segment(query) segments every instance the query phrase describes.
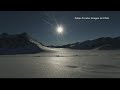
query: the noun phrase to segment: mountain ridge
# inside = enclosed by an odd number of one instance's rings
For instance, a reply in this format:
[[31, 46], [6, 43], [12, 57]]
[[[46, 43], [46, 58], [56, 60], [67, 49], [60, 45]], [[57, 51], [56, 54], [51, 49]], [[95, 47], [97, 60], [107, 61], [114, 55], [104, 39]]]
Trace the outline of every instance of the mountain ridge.
[[101, 50], [118, 50], [119, 49], [120, 51], [120, 37], [113, 37], [115, 38], [109, 37], [99, 37], [101, 38], [97, 38], [92, 40], [86, 40], [82, 42], [78, 42], [70, 44], [68, 44], [60, 46], [49, 46], [47, 47], [61, 48], [68, 48], [72, 49], [85, 50], [90, 50], [94, 49]]
[[28, 33], [24, 32], [25, 33], [17, 34], [12, 34], [2, 33], [0, 36], [0, 54], [27, 54], [38, 53], [43, 52], [46, 50], [42, 47], [45, 47], [44, 44], [41, 43], [36, 40], [33, 39]]

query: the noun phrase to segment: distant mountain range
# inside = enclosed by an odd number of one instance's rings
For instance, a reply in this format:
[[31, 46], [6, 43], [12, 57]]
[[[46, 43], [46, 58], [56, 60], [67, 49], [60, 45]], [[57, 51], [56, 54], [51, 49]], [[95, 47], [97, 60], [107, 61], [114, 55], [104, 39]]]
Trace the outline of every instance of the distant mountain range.
[[[91, 49], [100, 50], [120, 50], [120, 37], [113, 38], [109, 37], [103, 37], [92, 40], [87, 40], [83, 42], [78, 42], [70, 44], [59, 46], [48, 46], [48, 47], [43, 44], [40, 42], [39, 42], [31, 37], [25, 32], [25, 33], [10, 35], [6, 33], [1, 34], [0, 37], [0, 55], [13, 54], [30, 54], [43, 52], [47, 51], [51, 51], [53, 47], [54, 48], [67, 48], [81, 50], [93, 50]], [[50, 47], [52, 48], [49, 48]]]
[[78, 42], [70, 44], [59, 46], [49, 46], [47, 47], [61, 48], [68, 48], [72, 49], [87, 50], [95, 49], [98, 50], [119, 50], [120, 48], [120, 37], [113, 38], [109, 37], [100, 37], [102, 38], [98, 38], [93, 40], [87, 40], [83, 42]]
[[38, 53], [44, 51], [45, 51], [44, 48], [45, 47], [42, 43], [38, 42], [32, 38], [25, 32], [25, 33], [18, 34], [12, 35], [10, 35], [6, 33], [1, 34], [0, 37], [0, 54], [25, 54], [28, 53], [26, 54], [34, 53]]

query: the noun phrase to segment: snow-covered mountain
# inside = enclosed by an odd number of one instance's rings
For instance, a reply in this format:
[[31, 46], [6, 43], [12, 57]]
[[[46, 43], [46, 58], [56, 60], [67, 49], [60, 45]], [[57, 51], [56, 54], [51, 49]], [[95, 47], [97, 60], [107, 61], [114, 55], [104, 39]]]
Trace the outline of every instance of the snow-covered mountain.
[[102, 38], [98, 38], [93, 40], [87, 40], [83, 42], [78, 42], [71, 44], [64, 45], [60, 46], [53, 46], [51, 47], [62, 48], [69, 48], [73, 49], [88, 50], [94, 49], [101, 50], [119, 50], [120, 48], [120, 37], [113, 38], [109, 37], [100, 37]]
[[42, 43], [38, 42], [31, 37], [26, 33], [17, 34], [13, 35], [10, 35], [6, 33], [4, 33], [0, 35], [0, 54], [24, 54], [37, 53], [47, 51], [49, 51], [49, 48], [44, 46]]

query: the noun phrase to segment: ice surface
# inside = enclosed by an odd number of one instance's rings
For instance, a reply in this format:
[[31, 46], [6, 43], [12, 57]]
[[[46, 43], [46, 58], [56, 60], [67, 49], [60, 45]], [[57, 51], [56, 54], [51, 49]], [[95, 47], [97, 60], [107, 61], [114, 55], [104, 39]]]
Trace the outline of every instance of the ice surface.
[[0, 78], [117, 78], [119, 77], [120, 79], [120, 51], [118, 50], [101, 50], [103, 51], [95, 50], [80, 50], [62, 49], [53, 49], [53, 52], [44, 52], [36, 54], [32, 54], [10, 55], [0, 55]]

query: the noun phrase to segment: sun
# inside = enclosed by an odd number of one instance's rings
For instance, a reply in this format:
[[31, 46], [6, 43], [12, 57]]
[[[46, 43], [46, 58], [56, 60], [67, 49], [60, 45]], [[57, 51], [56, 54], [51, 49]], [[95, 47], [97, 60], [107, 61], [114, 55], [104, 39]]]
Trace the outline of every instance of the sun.
[[57, 32], [58, 34], [62, 34], [63, 32], [63, 27], [62, 26], [58, 26], [57, 28]]

